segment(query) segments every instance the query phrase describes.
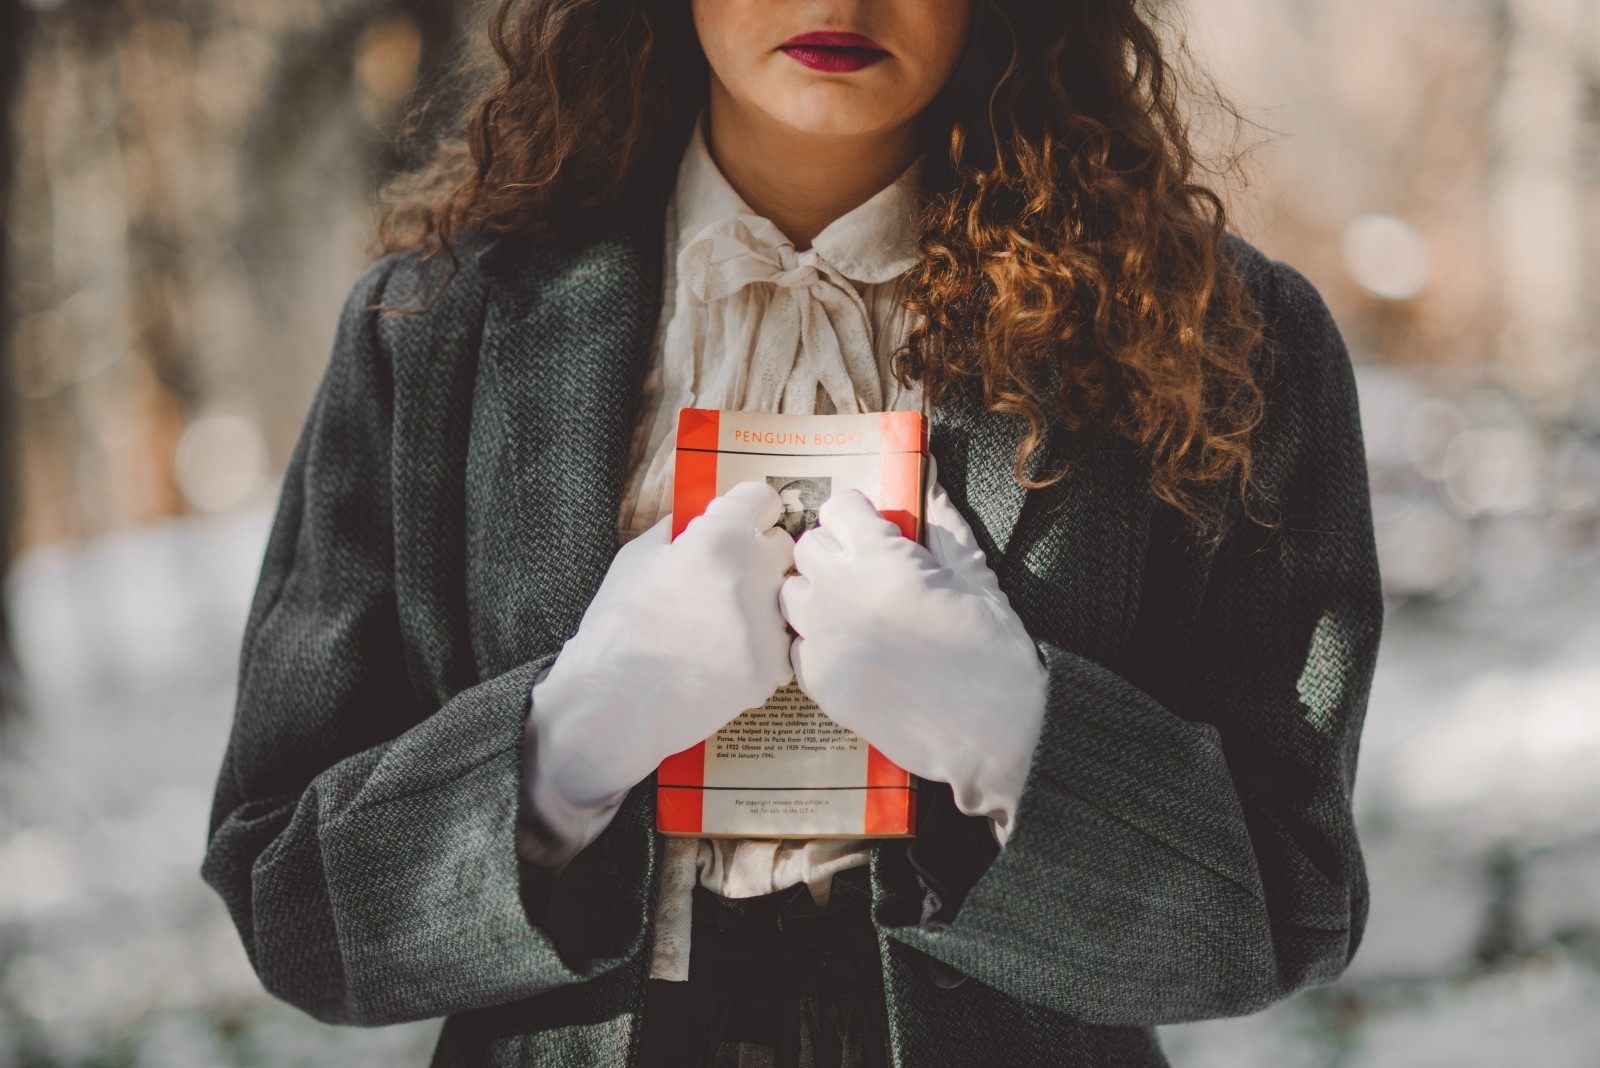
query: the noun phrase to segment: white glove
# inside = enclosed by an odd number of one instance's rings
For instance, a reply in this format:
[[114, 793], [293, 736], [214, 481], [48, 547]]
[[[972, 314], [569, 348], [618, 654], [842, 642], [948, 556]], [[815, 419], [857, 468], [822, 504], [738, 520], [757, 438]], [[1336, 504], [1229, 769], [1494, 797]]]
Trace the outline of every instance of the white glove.
[[530, 802], [543, 823], [540, 862], [554, 865], [576, 853], [601, 833], [628, 791], [667, 757], [702, 741], [746, 709], [758, 706], [791, 677], [790, 636], [778, 608], [777, 594], [793, 559], [794, 540], [776, 523], [783, 509], [777, 492], [765, 483], [745, 482], [715, 500], [673, 541], [668, 516], [620, 549], [574, 635], [532, 689], [526, 782]]
[[998, 841], [1005, 844], [1041, 729], [1047, 695], [1047, 674], [1033, 642], [998, 585], [970, 529], [942, 489], [934, 484], [927, 503], [928, 549], [906, 538], [857, 491], [844, 491], [821, 505], [818, 527], [802, 536], [795, 550], [796, 574], [785, 583], [779, 597], [783, 613], [798, 635], [790, 652], [798, 684], [830, 718], [862, 736], [897, 764], [924, 778], [951, 783], [956, 804], [966, 814], [990, 817]]

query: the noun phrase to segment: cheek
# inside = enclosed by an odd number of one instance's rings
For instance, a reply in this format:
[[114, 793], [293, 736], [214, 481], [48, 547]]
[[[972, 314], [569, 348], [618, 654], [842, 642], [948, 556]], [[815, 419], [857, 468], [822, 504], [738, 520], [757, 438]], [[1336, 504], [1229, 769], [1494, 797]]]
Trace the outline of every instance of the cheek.
[[914, 35], [907, 40], [919, 72], [928, 82], [938, 82], [931, 87], [936, 91], [957, 67], [964, 52], [969, 33], [973, 6], [970, 0], [903, 0], [901, 7], [902, 24], [913, 28]]
[[692, 10], [697, 36], [710, 67], [724, 82], [737, 80], [740, 56], [749, 56], [761, 35], [758, 0], [693, 0]]

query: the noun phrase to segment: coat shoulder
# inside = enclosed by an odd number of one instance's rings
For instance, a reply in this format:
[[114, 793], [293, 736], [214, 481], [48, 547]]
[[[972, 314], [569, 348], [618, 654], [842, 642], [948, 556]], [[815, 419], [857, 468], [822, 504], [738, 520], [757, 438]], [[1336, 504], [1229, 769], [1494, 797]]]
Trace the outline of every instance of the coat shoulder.
[[1349, 356], [1331, 312], [1319, 291], [1307, 277], [1288, 263], [1273, 259], [1241, 237], [1230, 232], [1223, 237], [1222, 247], [1225, 255], [1263, 316], [1264, 341], [1276, 357], [1289, 350], [1312, 350], [1331, 362], [1348, 364]]
[[1257, 382], [1262, 387], [1265, 410], [1253, 438], [1256, 493], [1274, 516], [1291, 485], [1315, 472], [1325, 479], [1330, 465], [1356, 464], [1365, 451], [1354, 362], [1334, 317], [1316, 286], [1292, 265], [1271, 258], [1241, 238], [1229, 234], [1223, 248], [1261, 314], [1263, 338], [1255, 361]]
[[418, 247], [393, 253], [371, 264], [354, 287], [380, 308], [379, 337], [397, 360], [416, 350], [434, 359], [443, 348], [452, 350], [464, 342], [481, 343], [486, 322], [503, 323], [525, 319], [542, 305], [582, 316], [592, 315], [605, 296], [632, 295], [647, 313], [660, 273], [661, 220], [629, 211], [609, 220], [542, 233], [464, 234], [450, 252], [430, 254]]
[[1306, 413], [1327, 405], [1347, 406], [1355, 404], [1355, 377], [1352, 359], [1342, 334], [1324, 298], [1312, 282], [1291, 264], [1273, 259], [1242, 238], [1230, 233], [1224, 237], [1223, 250], [1262, 316], [1263, 337], [1257, 365], [1258, 380], [1266, 391], [1269, 408], [1278, 409], [1280, 422], [1291, 408]]
[[353, 285], [345, 314], [360, 310], [370, 314], [380, 349], [391, 362], [400, 363], [416, 359], [436, 359], [479, 340], [487, 306], [487, 283], [482, 263], [486, 244], [469, 238], [458, 245], [452, 252], [430, 255], [421, 247], [392, 252], [370, 264]]

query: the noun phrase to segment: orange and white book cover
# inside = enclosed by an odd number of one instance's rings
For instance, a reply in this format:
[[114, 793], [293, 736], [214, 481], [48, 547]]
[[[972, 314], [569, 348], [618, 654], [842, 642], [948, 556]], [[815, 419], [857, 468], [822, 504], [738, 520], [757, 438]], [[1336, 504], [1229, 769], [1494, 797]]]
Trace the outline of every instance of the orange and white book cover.
[[[833, 723], [791, 680], [761, 707], [745, 711], [709, 739], [660, 763], [657, 778], [657, 826], [662, 834], [703, 837], [819, 838], [908, 837], [915, 833], [915, 779], [853, 733]], [[684, 409], [679, 413], [672, 529], [674, 538], [717, 496], [743, 481], [764, 480], [776, 489], [785, 508], [780, 523], [796, 538], [816, 524], [818, 506], [832, 494], [851, 487], [860, 491], [908, 537], [921, 540], [927, 436], [926, 419], [919, 411], [807, 416]]]

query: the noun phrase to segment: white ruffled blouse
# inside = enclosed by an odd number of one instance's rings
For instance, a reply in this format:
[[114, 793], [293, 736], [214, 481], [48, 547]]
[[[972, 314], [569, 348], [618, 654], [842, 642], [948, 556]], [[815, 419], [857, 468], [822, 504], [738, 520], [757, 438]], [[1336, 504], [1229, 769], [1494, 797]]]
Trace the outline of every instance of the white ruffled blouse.
[[[899, 305], [899, 282], [918, 259], [919, 165], [821, 231], [807, 250], [797, 250], [771, 221], [754, 213], [727, 181], [712, 158], [702, 132], [703, 114], [683, 155], [666, 221], [664, 302], [631, 456], [629, 479], [619, 517], [619, 537], [624, 541], [646, 530], [671, 510], [675, 430], [679, 408], [692, 407], [801, 414], [921, 409], [922, 391], [900, 386], [890, 371], [890, 358], [912, 328], [912, 316]], [[657, 903], [651, 976], [677, 981], [688, 978], [691, 891], [696, 881], [724, 897], [753, 897], [804, 882], [820, 905], [826, 903], [833, 873], [867, 863], [867, 843], [859, 840], [671, 839], [665, 841], [665, 861]]]

